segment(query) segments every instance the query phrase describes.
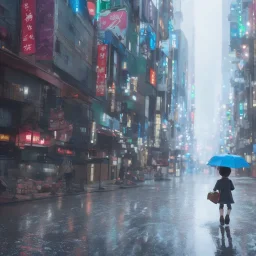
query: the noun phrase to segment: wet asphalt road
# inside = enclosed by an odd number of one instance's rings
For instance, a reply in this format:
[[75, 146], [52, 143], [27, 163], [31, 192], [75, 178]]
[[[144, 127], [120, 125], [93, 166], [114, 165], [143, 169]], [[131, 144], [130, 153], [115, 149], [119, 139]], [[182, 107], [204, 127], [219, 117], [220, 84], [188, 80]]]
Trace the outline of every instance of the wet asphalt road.
[[131, 255], [164, 256], [170, 255], [179, 256], [209, 256], [232, 255], [247, 256], [256, 255], [256, 180], [248, 178], [237, 178], [233, 179], [236, 189], [233, 195], [236, 203], [233, 207], [230, 227], [220, 228], [218, 220], [218, 207], [206, 200], [207, 193], [213, 188], [216, 178], [207, 176], [197, 177], [187, 176], [183, 178], [175, 178], [168, 182], [152, 182], [141, 187], [133, 189], [121, 189], [116, 191], [75, 196], [4, 206], [0, 207], [0, 255], [48, 255], [72, 255], [77, 256], [84, 255], [95, 256], [112, 255], [133, 256]]

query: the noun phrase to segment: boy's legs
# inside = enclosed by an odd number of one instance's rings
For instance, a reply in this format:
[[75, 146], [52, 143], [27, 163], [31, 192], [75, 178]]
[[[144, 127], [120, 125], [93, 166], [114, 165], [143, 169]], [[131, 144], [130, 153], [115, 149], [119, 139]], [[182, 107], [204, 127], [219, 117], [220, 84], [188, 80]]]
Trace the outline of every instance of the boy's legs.
[[220, 204], [219, 207], [220, 216], [223, 216], [224, 214], [224, 204]]
[[232, 207], [231, 209], [231, 204], [227, 204], [227, 213], [225, 217], [225, 224], [227, 224], [227, 226], [230, 222], [230, 216], [229, 218], [231, 211]]
[[220, 218], [220, 224], [223, 225], [224, 225], [224, 216], [223, 218], [224, 212], [224, 204], [220, 204], [219, 206]]
[[232, 209], [231, 204], [227, 204], [227, 215], [230, 215]]

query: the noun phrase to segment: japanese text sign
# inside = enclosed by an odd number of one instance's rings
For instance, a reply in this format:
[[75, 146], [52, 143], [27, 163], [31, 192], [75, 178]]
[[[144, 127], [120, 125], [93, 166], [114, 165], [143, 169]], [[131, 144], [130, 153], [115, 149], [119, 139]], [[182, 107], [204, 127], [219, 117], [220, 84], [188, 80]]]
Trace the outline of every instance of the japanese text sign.
[[22, 28], [21, 35], [21, 52], [27, 55], [36, 53], [35, 52], [35, 17], [36, 1], [34, 0], [22, 0], [21, 11], [21, 24]]
[[106, 79], [107, 65], [106, 67], [107, 61], [107, 54], [108, 46], [103, 44], [102, 45], [98, 45], [98, 49], [97, 68], [97, 72], [96, 91], [96, 96], [105, 96], [106, 86]]

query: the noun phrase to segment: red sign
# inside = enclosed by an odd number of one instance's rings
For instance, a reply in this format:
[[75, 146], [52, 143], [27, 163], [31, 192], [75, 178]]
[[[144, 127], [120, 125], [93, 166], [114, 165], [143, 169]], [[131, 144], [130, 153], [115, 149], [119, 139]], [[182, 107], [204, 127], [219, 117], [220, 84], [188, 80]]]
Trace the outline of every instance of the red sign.
[[87, 4], [88, 11], [90, 16], [95, 16], [96, 12], [95, 11], [95, 3], [91, 2], [88, 1]]
[[48, 136], [44, 137], [46, 138], [41, 138], [40, 132], [32, 131], [24, 131], [26, 132], [22, 132], [17, 136], [16, 141], [16, 145], [21, 147], [26, 146], [30, 146], [45, 147], [50, 146], [51, 142], [51, 138]]
[[105, 96], [106, 88], [106, 84], [107, 78], [106, 80], [107, 66], [107, 54], [108, 46], [104, 44], [100, 45], [98, 45], [98, 49], [97, 51], [98, 55], [97, 62], [97, 72], [96, 91], [96, 96]]
[[60, 148], [57, 148], [57, 153], [61, 155], [64, 155], [75, 156], [75, 152], [71, 150], [62, 148], [58, 147]]
[[126, 43], [126, 33], [128, 25], [128, 15], [125, 9], [120, 9], [116, 11], [107, 10], [100, 13], [99, 22], [99, 31], [102, 37], [103, 36], [104, 36], [105, 31], [109, 30], [110, 31], [124, 44]]
[[156, 74], [155, 69], [154, 71], [151, 67], [150, 70], [150, 84], [154, 86], [155, 88], [156, 84]]
[[36, 1], [34, 0], [22, 0], [21, 11], [21, 24], [22, 28], [21, 37], [21, 52], [27, 55], [36, 53], [35, 52], [35, 19]]

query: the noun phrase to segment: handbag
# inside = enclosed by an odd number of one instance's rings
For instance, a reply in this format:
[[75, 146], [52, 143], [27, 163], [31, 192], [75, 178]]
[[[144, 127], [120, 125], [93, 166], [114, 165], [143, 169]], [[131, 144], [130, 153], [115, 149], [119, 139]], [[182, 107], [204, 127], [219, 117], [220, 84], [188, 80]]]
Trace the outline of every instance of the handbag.
[[217, 204], [219, 202], [220, 194], [219, 192], [209, 192], [207, 196], [207, 199], [214, 203], [215, 204]]

